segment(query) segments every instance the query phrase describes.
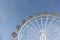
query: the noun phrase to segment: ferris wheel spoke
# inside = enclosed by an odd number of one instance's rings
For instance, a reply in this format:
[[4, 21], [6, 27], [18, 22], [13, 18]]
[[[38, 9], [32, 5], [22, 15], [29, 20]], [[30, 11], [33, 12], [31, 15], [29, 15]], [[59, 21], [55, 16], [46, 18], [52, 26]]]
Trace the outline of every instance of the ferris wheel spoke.
[[54, 37], [50, 36], [47, 38], [53, 40], [53, 38]]
[[47, 29], [49, 30], [55, 27], [53, 27], [54, 25], [52, 23], [52, 27], [50, 24]]
[[34, 34], [27, 34], [22, 36], [26, 36], [24, 37], [29, 39], [29, 40], [33, 38], [36, 38], [38, 36]]
[[53, 24], [56, 19], [55, 17], [52, 17], [49, 23], [50, 25], [52, 23]]
[[41, 29], [37, 19], [35, 19], [37, 25], [39, 29], [40, 31]]
[[45, 31], [47, 26], [48, 21], [48, 17], [47, 15], [46, 21], [44, 27], [45, 25]]
[[33, 40], [38, 37], [37, 35], [33, 34], [28, 34], [25, 36], [28, 36], [26, 37], [30, 39], [29, 40], [33, 39], [31, 40]]
[[52, 30], [50, 27], [50, 31], [49, 29], [48, 34], [52, 35], [56, 35], [56, 36], [60, 35], [60, 32], [56, 31], [57, 30], [53, 28]]
[[31, 28], [28, 29], [31, 30], [32, 33], [36, 34], [37, 33], [36, 30], [35, 30]]
[[56, 34], [51, 34], [49, 35], [48, 36], [55, 38], [59, 36]]
[[55, 20], [53, 20], [47, 25], [52, 26], [50, 25], [54, 24]]
[[35, 35], [33, 34], [27, 34], [26, 36], [27, 36], [31, 37]]
[[48, 38], [49, 36], [54, 38], [59, 36], [57, 35], [59, 34], [57, 34], [53, 33], [55, 34], [50, 34], [49, 33]]
[[57, 23], [58, 25], [58, 22], [56, 22], [48, 26], [51, 27], [49, 28], [56, 26], [57, 25], [58, 27]]
[[38, 29], [42, 30], [41, 21], [41, 19], [38, 19], [38, 23], [40, 26], [40, 28]]
[[55, 26], [56, 24], [57, 26], [60, 25], [60, 21], [58, 20], [57, 19], [56, 23], [52, 24]]
[[54, 32], [54, 29], [50, 29], [50, 31], [48, 28], [49, 32], [49, 33]]
[[54, 29], [52, 25], [51, 27], [46, 30], [49, 30], [48, 33], [56, 32], [55, 29], [56, 31], [55, 27]]
[[59, 32], [55, 31], [55, 29], [52, 29], [47, 32], [50, 34], [54, 34], [55, 32], [55, 34]]
[[[35, 29], [31, 28], [31, 25], [29, 29], [29, 26], [25, 26], [27, 27], [23, 30], [25, 31], [21, 31], [25, 34], [30, 33], [36, 34], [37, 33]], [[28, 32], [25, 32], [26, 31]]]
[[60, 34], [57, 34], [60, 32], [58, 32], [53, 29], [48, 32], [49, 35], [48, 36], [56, 37]]
[[31, 25], [35, 28], [34, 29], [38, 31], [38, 29], [36, 25], [32, 22], [31, 21]]
[[59, 20], [55, 20], [57, 21], [53, 24], [54, 26], [60, 23], [60, 21]]
[[32, 27], [34, 26], [27, 25], [27, 29], [31, 30], [30, 31], [30, 32], [35, 33], [36, 33], [37, 30], [34, 28]]
[[27, 40], [29, 39], [30, 40], [32, 38], [33, 38], [37, 37], [37, 35], [33, 33], [28, 32], [28, 33], [24, 35], [24, 34], [21, 35], [25, 37], [23, 38], [27, 38]]
[[43, 25], [42, 16], [41, 19], [41, 26], [42, 28], [41, 29], [43, 30]]
[[49, 26], [47, 28], [51, 27], [55, 22], [55, 19], [54, 18], [52, 19], [51, 20], [47, 26]]

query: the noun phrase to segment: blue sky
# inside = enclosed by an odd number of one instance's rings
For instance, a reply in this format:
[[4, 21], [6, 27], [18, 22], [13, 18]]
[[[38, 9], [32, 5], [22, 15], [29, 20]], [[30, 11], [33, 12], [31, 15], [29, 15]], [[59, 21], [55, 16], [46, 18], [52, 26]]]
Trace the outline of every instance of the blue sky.
[[17, 24], [21, 24], [22, 19], [27, 19], [29, 15], [35, 16], [35, 15], [38, 11], [41, 15], [43, 12], [44, 11], [46, 11], [44, 10], [48, 11], [48, 12], [50, 15], [52, 11], [56, 11], [57, 15], [60, 16], [60, 0], [0, 0], [0, 30], [1, 40], [11, 40], [10, 35], [11, 37], [11, 33], [15, 31], [16, 32], [17, 32], [16, 27]]

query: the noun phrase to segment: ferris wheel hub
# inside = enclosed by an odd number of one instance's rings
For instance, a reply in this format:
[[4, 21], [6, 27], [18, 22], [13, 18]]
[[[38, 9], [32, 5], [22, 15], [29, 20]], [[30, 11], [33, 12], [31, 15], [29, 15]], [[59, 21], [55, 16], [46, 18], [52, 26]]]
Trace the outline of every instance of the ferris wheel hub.
[[41, 36], [41, 40], [46, 40], [46, 34], [44, 30], [41, 30], [40, 32]]
[[43, 30], [40, 31], [41, 34], [45, 34], [45, 31]]

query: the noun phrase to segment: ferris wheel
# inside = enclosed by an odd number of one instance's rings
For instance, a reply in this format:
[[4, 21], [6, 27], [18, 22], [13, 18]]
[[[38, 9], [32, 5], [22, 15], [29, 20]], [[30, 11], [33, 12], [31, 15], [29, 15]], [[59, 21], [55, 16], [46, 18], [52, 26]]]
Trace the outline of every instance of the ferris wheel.
[[18, 40], [60, 40], [60, 18], [56, 16], [56, 13], [54, 12], [52, 12], [52, 15], [47, 15], [49, 14], [45, 11], [43, 15], [40, 15], [38, 12], [35, 17], [29, 16], [29, 20], [27, 22], [24, 20], [21, 22], [24, 24], [21, 28], [18, 35]]

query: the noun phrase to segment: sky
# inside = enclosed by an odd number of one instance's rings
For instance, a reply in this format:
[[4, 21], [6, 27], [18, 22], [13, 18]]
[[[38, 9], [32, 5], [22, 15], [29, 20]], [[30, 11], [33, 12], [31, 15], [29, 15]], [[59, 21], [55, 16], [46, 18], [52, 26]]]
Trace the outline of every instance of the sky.
[[[36, 16], [34, 15], [38, 12], [41, 14], [43, 14], [44, 11], [47, 11], [49, 15], [50, 14], [54, 11], [57, 13], [57, 16], [60, 16], [60, 0], [0, 0], [0, 40], [12, 40], [11, 35], [12, 32], [17, 32], [15, 33], [19, 32], [16, 30], [16, 26], [17, 24], [21, 24], [22, 27], [22, 25], [21, 21], [24, 19], [28, 20], [28, 16]], [[14, 40], [14, 39], [13, 38], [13, 40]], [[17, 40], [17, 39], [16, 38], [16, 40]]]

